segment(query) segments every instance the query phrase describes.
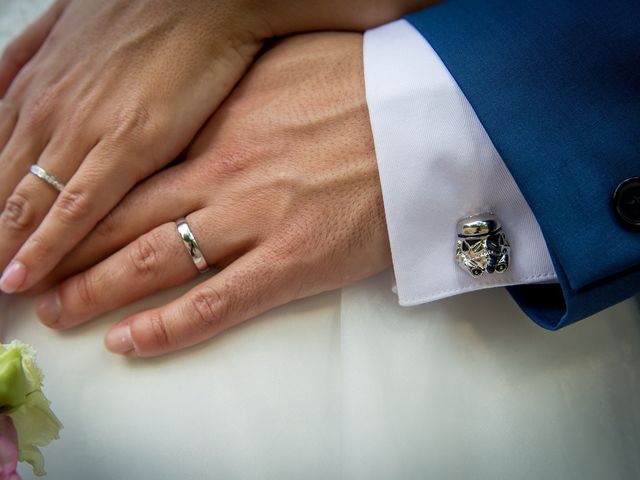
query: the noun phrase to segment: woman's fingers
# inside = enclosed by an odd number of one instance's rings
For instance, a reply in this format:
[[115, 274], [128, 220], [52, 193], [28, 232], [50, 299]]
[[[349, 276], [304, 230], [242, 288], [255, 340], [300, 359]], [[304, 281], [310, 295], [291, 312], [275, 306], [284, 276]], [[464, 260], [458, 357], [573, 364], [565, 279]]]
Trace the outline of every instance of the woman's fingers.
[[[0, 289], [7, 293], [27, 290], [38, 282], [55, 267], [58, 262], [107, 214], [138, 180], [144, 177], [136, 163], [118, 158], [126, 153], [116, 152], [107, 142], [101, 142], [91, 151], [78, 171], [60, 193], [42, 222], [26, 241], [6, 268], [0, 281]], [[59, 241], [64, 238], [64, 242]]]
[[191, 185], [191, 174], [183, 163], [156, 174], [139, 185], [133, 190], [108, 214], [103, 218], [83, 241], [66, 256], [46, 278], [31, 290], [37, 292], [41, 292], [79, 272], [91, 267], [144, 234], [165, 223], [171, 222], [189, 212], [199, 210], [202, 206], [198, 190]]
[[[19, 171], [22, 177], [18, 184], [8, 197], [4, 203], [4, 208], [0, 214], [0, 223], [4, 233], [0, 238], [0, 269], [4, 269], [20, 248], [41, 223], [56, 200], [59, 194], [58, 190], [43, 180], [29, 173], [29, 166], [25, 164]], [[90, 149], [90, 145], [85, 145], [77, 141], [69, 140], [64, 142], [59, 137], [50, 141], [41, 155], [37, 165], [62, 182], [71, 177], [76, 167], [67, 159], [79, 155], [84, 156]]]
[[[0, 131], [13, 130], [0, 155], [0, 207], [27, 173], [31, 164], [38, 163], [48, 142], [59, 132], [72, 142], [85, 139], [93, 151], [67, 154], [62, 164], [52, 164], [47, 170], [67, 185], [44, 217], [38, 212], [42, 221], [15, 253], [15, 245], [0, 245], [3, 256], [15, 255], [9, 265], [1, 265], [0, 289], [6, 293], [23, 292], [40, 282], [94, 227], [123, 197], [133, 185], [166, 165], [183, 150], [240, 79], [262, 46], [262, 35], [250, 33], [260, 24], [247, 16], [249, 12], [232, 1], [193, 0], [189, 2], [62, 0], [16, 41], [8, 51], [0, 75], [10, 86], [5, 96], [19, 111], [17, 125], [7, 126], [0, 120]], [[40, 48], [39, 52], [14, 79], [16, 71]], [[70, 176], [60, 174], [62, 165], [74, 166]]]
[[265, 311], [292, 300], [286, 293], [287, 280], [280, 274], [282, 270], [272, 260], [272, 256], [267, 249], [259, 247], [244, 255], [218, 274], [197, 286], [178, 299], [164, 306], [137, 314], [118, 323], [106, 336], [105, 343], [108, 349], [115, 353], [126, 354], [143, 357], [158, 356], [193, 345], [208, 339], [231, 327]]
[[2, 236], [0, 236], [0, 268], [4, 268], [8, 263], [21, 245], [41, 221], [55, 199], [58, 192], [33, 175], [28, 174], [22, 180], [5, 203], [5, 207], [0, 215], [0, 223], [2, 230]]
[[28, 174], [30, 165], [36, 162], [45, 149], [47, 148], [51, 138], [48, 131], [41, 131], [29, 133], [23, 126], [24, 121], [17, 117], [13, 122], [12, 131], [3, 148], [0, 152], [0, 167], [2, 170], [2, 175], [0, 178], [0, 205], [4, 206], [4, 203], [24, 176]]
[[[37, 312], [43, 323], [55, 328], [69, 328], [101, 314], [125, 305], [161, 290], [179, 285], [198, 275], [198, 271], [192, 259], [178, 233], [176, 223], [170, 221], [143, 235], [110, 257], [90, 269], [63, 282], [57, 289], [46, 294], [38, 303]], [[246, 230], [237, 233], [227, 232], [224, 227], [225, 223], [222, 218], [218, 220], [214, 208], [195, 212], [187, 217], [188, 224], [196, 237], [206, 260], [212, 265], [233, 256], [251, 241]]]
[[0, 98], [2, 98], [15, 77], [20, 70], [37, 52], [44, 42], [59, 18], [67, 4], [69, 0], [58, 0], [42, 15], [7, 46], [0, 59]]

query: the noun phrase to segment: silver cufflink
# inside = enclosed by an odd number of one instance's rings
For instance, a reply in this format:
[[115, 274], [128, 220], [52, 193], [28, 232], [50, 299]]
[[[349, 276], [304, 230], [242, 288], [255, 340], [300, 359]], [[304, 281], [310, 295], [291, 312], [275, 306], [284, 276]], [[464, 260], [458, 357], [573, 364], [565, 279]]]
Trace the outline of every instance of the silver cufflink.
[[456, 248], [456, 259], [459, 265], [473, 277], [479, 277], [485, 273], [491, 274], [495, 272], [502, 273], [509, 269], [510, 257], [510, 246], [498, 218], [493, 213], [484, 213], [461, 219], [457, 225], [458, 238]]

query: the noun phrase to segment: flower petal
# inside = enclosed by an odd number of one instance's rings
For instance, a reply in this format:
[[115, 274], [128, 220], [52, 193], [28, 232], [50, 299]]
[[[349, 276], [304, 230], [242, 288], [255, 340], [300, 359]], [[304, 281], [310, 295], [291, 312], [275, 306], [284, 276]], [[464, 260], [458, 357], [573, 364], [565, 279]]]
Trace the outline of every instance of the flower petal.
[[0, 480], [13, 480], [20, 479], [16, 472], [19, 453], [18, 452], [18, 441], [16, 429], [11, 418], [6, 415], [0, 415]]
[[27, 395], [25, 402], [19, 407], [9, 412], [18, 433], [19, 455], [19, 460], [27, 462], [31, 464], [36, 475], [44, 475], [44, 460], [38, 447], [43, 447], [47, 445], [53, 440], [59, 438], [59, 433], [62, 425], [50, 408], [50, 403], [40, 390]]

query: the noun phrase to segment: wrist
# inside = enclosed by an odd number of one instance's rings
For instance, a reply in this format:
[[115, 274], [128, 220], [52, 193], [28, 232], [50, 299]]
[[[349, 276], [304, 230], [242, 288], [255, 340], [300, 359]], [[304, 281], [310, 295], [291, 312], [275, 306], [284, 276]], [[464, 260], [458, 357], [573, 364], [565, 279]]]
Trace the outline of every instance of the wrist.
[[436, 0], [320, 0], [312, 2], [301, 2], [297, 0], [246, 0], [242, 9], [246, 12], [251, 12], [259, 37], [263, 39], [271, 37], [318, 30], [340, 30], [363, 31], [397, 19], [410, 12], [433, 4]]

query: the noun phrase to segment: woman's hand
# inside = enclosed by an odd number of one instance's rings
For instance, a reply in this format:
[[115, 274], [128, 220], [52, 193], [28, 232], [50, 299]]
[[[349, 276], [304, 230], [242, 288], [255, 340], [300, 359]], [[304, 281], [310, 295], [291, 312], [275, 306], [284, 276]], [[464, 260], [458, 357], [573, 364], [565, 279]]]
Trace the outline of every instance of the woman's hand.
[[209, 264], [225, 268], [174, 302], [124, 319], [109, 332], [105, 343], [113, 352], [146, 356], [159, 355], [200, 342], [259, 313], [289, 301], [339, 287], [375, 273], [391, 265], [382, 200], [364, 90], [361, 34], [326, 33], [292, 37], [265, 53], [192, 144], [184, 162], [160, 173], [134, 189], [62, 265], [65, 272], [94, 262], [120, 246], [125, 246], [107, 259], [63, 283], [40, 300], [37, 310], [43, 322], [55, 328], [68, 328], [154, 292], [186, 282], [199, 274], [176, 231], [176, 219], [185, 216]]
[[[290, 0], [57, 0], [52, 8], [8, 47], [0, 63], [0, 193], [0, 228], [0, 270], [5, 269], [0, 284], [3, 292], [25, 291], [38, 282], [111, 210], [134, 185], [170, 162], [181, 152], [238, 81], [267, 37], [312, 29], [362, 29], [396, 18], [408, 10], [430, 2], [422, 0], [323, 0], [315, 3]], [[27, 171], [35, 163], [66, 185], [61, 193]]]
[[[22, 34], [7, 50], [0, 66], [0, 93], [8, 88], [0, 104], [0, 205], [5, 205], [0, 220], [0, 270], [13, 260], [0, 286], [6, 292], [26, 290], [39, 280], [116, 205], [133, 186], [171, 161], [187, 146], [197, 131], [238, 81], [260, 48], [259, 29], [236, 10], [242, 2], [203, 0], [58, 0], [44, 16]], [[30, 165], [36, 163], [67, 185], [61, 193], [28, 172]]]

